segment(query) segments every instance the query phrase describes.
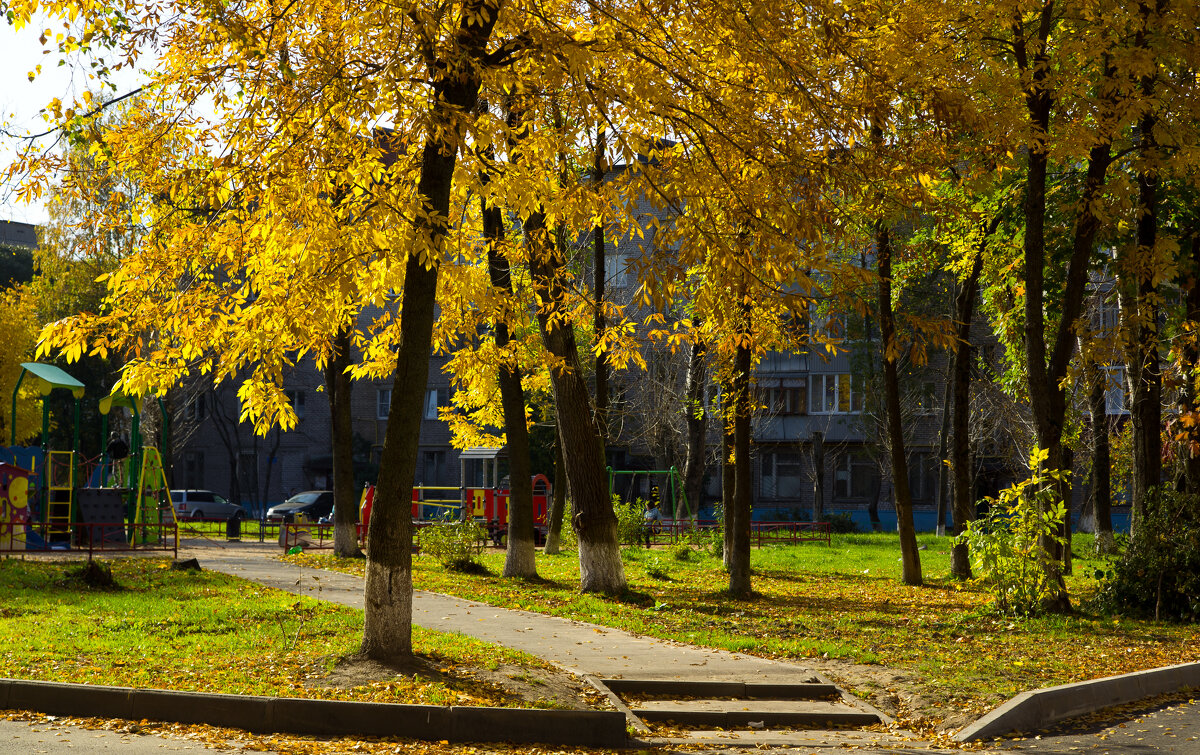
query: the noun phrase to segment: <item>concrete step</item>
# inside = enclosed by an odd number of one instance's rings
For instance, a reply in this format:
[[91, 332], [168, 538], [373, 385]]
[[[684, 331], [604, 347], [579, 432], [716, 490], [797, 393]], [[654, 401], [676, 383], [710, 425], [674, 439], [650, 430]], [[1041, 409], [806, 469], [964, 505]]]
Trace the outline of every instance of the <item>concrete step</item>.
[[678, 699], [713, 699], [720, 698], [794, 700], [834, 699], [840, 697], [840, 690], [834, 685], [813, 680], [799, 683], [763, 683], [732, 681], [700, 681], [633, 679], [601, 679], [612, 692], [622, 696], [668, 696]]
[[756, 724], [766, 727], [791, 726], [817, 728], [859, 727], [881, 722], [879, 717], [839, 702], [808, 700], [687, 699], [683, 700], [655, 700], [631, 704], [631, 709], [638, 718], [647, 722], [670, 722], [686, 726], [708, 726], [724, 728], [744, 728]]
[[728, 731], [711, 729], [678, 730], [671, 736], [645, 736], [640, 739], [648, 745], [664, 748], [700, 745], [718, 752], [727, 752], [732, 749], [796, 748], [811, 753], [850, 749], [878, 753], [911, 752], [930, 749], [928, 743], [894, 733], [845, 729], [773, 729]]

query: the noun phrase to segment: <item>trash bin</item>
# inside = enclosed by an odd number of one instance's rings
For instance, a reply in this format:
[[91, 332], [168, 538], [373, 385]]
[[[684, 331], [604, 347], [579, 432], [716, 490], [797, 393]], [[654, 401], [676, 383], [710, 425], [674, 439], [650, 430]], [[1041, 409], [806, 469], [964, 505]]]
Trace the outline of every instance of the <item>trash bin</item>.
[[241, 518], [236, 516], [228, 518], [226, 526], [226, 532], [227, 540], [232, 541], [239, 541], [241, 532]]

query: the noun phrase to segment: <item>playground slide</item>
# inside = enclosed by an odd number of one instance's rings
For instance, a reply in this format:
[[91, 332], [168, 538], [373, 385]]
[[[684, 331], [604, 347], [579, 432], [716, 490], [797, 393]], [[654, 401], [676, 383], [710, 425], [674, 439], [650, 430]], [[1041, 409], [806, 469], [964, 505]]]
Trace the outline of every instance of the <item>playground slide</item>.
[[25, 531], [25, 538], [26, 550], [70, 550], [70, 545], [66, 542], [47, 543], [39, 534], [34, 531], [30, 525], [26, 524]]

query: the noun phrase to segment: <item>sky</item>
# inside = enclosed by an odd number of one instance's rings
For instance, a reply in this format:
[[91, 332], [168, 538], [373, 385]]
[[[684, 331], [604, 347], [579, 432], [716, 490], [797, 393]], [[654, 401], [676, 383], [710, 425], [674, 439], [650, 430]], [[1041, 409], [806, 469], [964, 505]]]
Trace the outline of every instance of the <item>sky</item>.
[[[10, 26], [0, 23], [0, 63], [4, 84], [0, 89], [0, 120], [5, 126], [0, 138], [0, 169], [6, 169], [15, 158], [22, 136], [45, 131], [47, 125], [39, 113], [51, 99], [57, 97], [67, 102], [96, 82], [89, 81], [87, 65], [82, 62], [58, 67], [59, 56], [55, 48], [48, 55], [38, 38], [45, 29], [61, 29], [61, 24], [42, 18], [19, 32]], [[17, 202], [14, 182], [0, 182], [0, 219], [40, 224], [46, 220], [46, 210], [41, 204], [29, 205]], [[118, 80], [118, 85], [133, 86], [136, 76], [131, 72]], [[43, 70], [31, 83], [27, 75], [41, 63]], [[43, 138], [40, 143], [48, 147], [52, 144], [51, 138]]]

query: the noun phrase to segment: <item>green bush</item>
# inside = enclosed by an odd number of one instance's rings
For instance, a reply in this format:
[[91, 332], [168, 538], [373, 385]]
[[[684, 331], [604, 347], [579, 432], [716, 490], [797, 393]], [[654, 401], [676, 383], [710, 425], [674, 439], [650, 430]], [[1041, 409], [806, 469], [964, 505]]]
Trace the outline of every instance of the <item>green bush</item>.
[[690, 549], [700, 552], [707, 552], [713, 555], [720, 556], [723, 548], [723, 532], [720, 528], [710, 529], [692, 528], [683, 533], [683, 540]]
[[643, 542], [644, 536], [646, 502], [640, 498], [627, 503], [622, 501], [619, 497], [613, 495], [613, 505], [618, 521], [618, 542], [625, 545], [635, 545]]
[[673, 581], [669, 571], [658, 556], [653, 556], [647, 560], [646, 567], [646, 575], [652, 578], [663, 581]]
[[1108, 569], [1098, 571], [1096, 575], [1102, 582], [1093, 606], [1101, 612], [1137, 615], [1163, 620], [1195, 621], [1200, 618], [1200, 496], [1161, 489], [1149, 496], [1146, 515], [1140, 521], [1121, 554], [1110, 562]]
[[564, 511], [560, 526], [559, 539], [559, 547], [561, 552], [574, 551], [578, 549], [578, 543], [577, 536], [571, 523], [572, 521], [573, 509], [571, 499], [564, 499]]
[[849, 534], [858, 532], [858, 528], [852, 517], [849, 513], [836, 513], [832, 514], [825, 514], [818, 520], [822, 522], [827, 522], [831, 525], [830, 530], [834, 534]]
[[453, 570], [475, 572], [484, 567], [477, 559], [486, 540], [486, 532], [484, 528], [472, 520], [439, 522], [422, 528], [417, 532], [417, 542], [422, 552], [431, 556], [444, 566]]
[[724, 542], [724, 530], [723, 526], [724, 518], [724, 508], [722, 502], [717, 502], [713, 508], [713, 517], [716, 524], [712, 529], [703, 531], [706, 541], [707, 547], [711, 555], [717, 558], [723, 558]]
[[[999, 499], [988, 499], [990, 506], [986, 516], [968, 524], [960, 539], [968, 543], [971, 560], [979, 580], [995, 597], [995, 608], [1002, 613], [1019, 614], [1036, 614], [1057, 596], [1059, 568], [1055, 559], [1042, 545], [1043, 537], [1062, 542], [1058, 535], [1058, 524], [1067, 513], [1063, 502], [1057, 499], [1053, 483], [1066, 473], [1059, 471], [1036, 472], [1033, 476], [1001, 492]], [[1031, 468], [1038, 471], [1047, 454], [1042, 451], [1035, 451], [1030, 460]]]

